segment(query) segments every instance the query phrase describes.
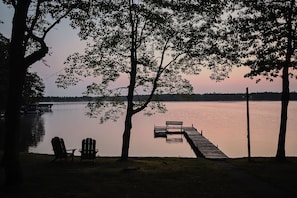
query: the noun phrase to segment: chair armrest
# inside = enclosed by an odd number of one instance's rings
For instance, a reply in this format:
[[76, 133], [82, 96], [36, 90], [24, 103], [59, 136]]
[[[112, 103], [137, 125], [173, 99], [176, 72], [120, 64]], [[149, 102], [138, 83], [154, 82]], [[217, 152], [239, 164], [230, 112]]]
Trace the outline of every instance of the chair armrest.
[[73, 155], [73, 153], [74, 153], [76, 149], [66, 149], [66, 151], [71, 151]]

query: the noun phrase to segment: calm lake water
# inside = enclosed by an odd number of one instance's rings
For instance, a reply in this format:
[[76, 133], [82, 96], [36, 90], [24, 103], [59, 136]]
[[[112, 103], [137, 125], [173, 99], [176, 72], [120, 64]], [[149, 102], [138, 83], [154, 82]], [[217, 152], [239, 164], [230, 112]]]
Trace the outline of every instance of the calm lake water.
[[[165, 102], [168, 110], [165, 114], [158, 114], [148, 117], [140, 113], [135, 116], [133, 120], [133, 127], [131, 136], [130, 151], [130, 156], [176, 157], [195, 157], [194, 153], [186, 140], [180, 135], [167, 136], [169, 138], [154, 138], [153, 130], [155, 125], [164, 126], [166, 120], [174, 120], [183, 121], [185, 127], [194, 125], [199, 131], [203, 130], [203, 135], [220, 148], [228, 157], [243, 157], [247, 156], [247, 135], [246, 112], [246, 102]], [[51, 139], [56, 136], [63, 137], [67, 148], [77, 148], [76, 155], [81, 154], [77, 151], [80, 149], [82, 139], [89, 137], [96, 139], [100, 156], [120, 156], [122, 143], [122, 135], [124, 127], [124, 117], [120, 118], [117, 122], [110, 121], [103, 124], [99, 124], [99, 119], [92, 119], [86, 116], [86, 103], [55, 103], [52, 109], [54, 111], [45, 113], [41, 116], [27, 116], [23, 117], [22, 127], [23, 131], [22, 139], [25, 143], [22, 149], [35, 153], [53, 154], [51, 143]], [[275, 156], [277, 147], [278, 135], [280, 119], [280, 102], [250, 102], [251, 156]], [[289, 105], [286, 151], [287, 156], [297, 156], [297, 131], [296, 127], [297, 117], [297, 102], [293, 101]], [[169, 141], [172, 140], [181, 140], [182, 137], [182, 141]]]

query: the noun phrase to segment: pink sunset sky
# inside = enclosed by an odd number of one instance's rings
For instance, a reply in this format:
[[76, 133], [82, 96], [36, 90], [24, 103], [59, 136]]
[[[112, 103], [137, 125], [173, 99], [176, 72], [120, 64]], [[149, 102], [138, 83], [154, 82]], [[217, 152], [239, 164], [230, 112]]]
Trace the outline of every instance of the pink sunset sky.
[[[43, 80], [46, 86], [45, 93], [46, 96], [81, 96], [86, 89], [86, 86], [92, 81], [88, 80], [85, 80], [76, 86], [66, 89], [58, 88], [55, 82], [58, 74], [62, 72], [65, 65], [63, 64], [67, 56], [75, 52], [83, 51], [84, 45], [77, 36], [77, 31], [71, 28], [66, 21], [65, 21], [60, 24], [52, 31], [50, 33], [46, 39], [47, 44], [50, 47], [51, 55], [48, 55], [44, 58], [50, 67], [44, 65], [41, 61], [36, 63], [31, 67], [31, 71], [35, 71]], [[259, 83], [256, 83], [256, 79], [251, 80], [243, 77], [243, 75], [249, 72], [249, 68], [244, 67], [234, 68], [230, 74], [229, 72], [229, 77], [223, 81], [219, 82], [214, 81], [209, 78], [211, 72], [204, 68], [198, 76], [188, 76], [187, 79], [189, 79], [194, 88], [194, 93], [200, 94], [207, 93], [244, 93], [246, 88], [249, 87], [249, 92], [281, 92], [281, 78], [278, 78], [271, 82], [262, 79]], [[1, 1], [0, 6], [0, 21], [5, 22], [0, 24], [0, 32], [6, 37], [10, 38], [11, 26], [11, 22], [13, 14], [13, 10], [7, 8]], [[291, 78], [290, 83], [290, 89], [292, 92], [297, 91], [297, 80]], [[118, 82], [120, 86], [124, 86], [127, 84], [120, 84], [128, 81], [125, 78]]]

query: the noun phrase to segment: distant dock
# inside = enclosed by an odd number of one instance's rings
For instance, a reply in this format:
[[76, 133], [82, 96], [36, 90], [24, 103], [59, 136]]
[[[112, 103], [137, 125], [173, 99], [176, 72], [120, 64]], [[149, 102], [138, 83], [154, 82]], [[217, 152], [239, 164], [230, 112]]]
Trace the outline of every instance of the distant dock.
[[45, 112], [52, 111], [52, 108], [53, 104], [51, 103], [40, 103], [42, 104], [38, 104], [38, 109], [44, 112], [45, 110]]
[[[165, 126], [155, 126], [154, 129], [154, 136], [157, 137], [167, 137], [167, 134], [183, 134], [192, 148], [196, 156], [196, 157], [200, 157], [208, 159], [221, 160], [229, 158], [216, 146], [212, 143], [210, 141], [197, 131], [197, 129], [192, 126], [193, 127], [184, 127], [182, 126], [182, 122], [172, 121], [167, 121]], [[173, 123], [173, 127], [169, 125]]]

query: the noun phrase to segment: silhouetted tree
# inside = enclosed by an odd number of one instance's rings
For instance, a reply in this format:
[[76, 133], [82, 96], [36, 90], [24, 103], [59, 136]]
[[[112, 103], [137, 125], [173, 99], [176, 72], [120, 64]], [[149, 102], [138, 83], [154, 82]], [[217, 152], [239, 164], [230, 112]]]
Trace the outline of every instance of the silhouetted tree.
[[7, 65], [8, 59], [9, 40], [0, 33], [0, 111], [3, 112], [4, 112], [5, 108], [6, 100], [8, 85], [8, 63]]
[[240, 0], [235, 1], [230, 1], [233, 3], [230, 10], [232, 14], [229, 19], [229, 23], [233, 26], [233, 32], [239, 42], [236, 45], [235, 50], [239, 52], [238, 56], [241, 60], [242, 64], [251, 68], [251, 72], [245, 76], [248, 77], [253, 78], [259, 75], [265, 76], [270, 81], [279, 76], [282, 76], [282, 92], [281, 117], [279, 134], [278, 147], [276, 157], [277, 159], [281, 160], [285, 159], [285, 145], [287, 122], [287, 113], [290, 93], [289, 88], [289, 78], [294, 76], [292, 72], [296, 68], [296, 60], [297, 56], [296, 52], [297, 42], [297, 5], [295, 0], [285, 0], [281, 1], [265, 0], [250, 1]]
[[[0, 33], [0, 75], [1, 79], [0, 88], [0, 99], [1, 103], [0, 110], [4, 112], [5, 112], [5, 108], [7, 99], [7, 94], [9, 86], [8, 83], [9, 78], [8, 77], [9, 71], [7, 61], [8, 63], [9, 45], [9, 40]], [[22, 105], [24, 105], [33, 104], [37, 102], [43, 97], [45, 86], [42, 79], [36, 74], [38, 73], [32, 73], [27, 71], [23, 88], [22, 99]]]
[[45, 86], [42, 80], [37, 74], [38, 73], [27, 72], [25, 76], [25, 80], [23, 89], [22, 98], [22, 104], [24, 105], [28, 105], [37, 103], [43, 97], [44, 93]]
[[14, 10], [10, 43], [8, 66], [9, 72], [9, 88], [5, 119], [6, 130], [4, 152], [4, 161], [6, 181], [7, 184], [14, 184], [22, 182], [22, 176], [19, 161], [19, 154], [18, 145], [19, 137], [20, 109], [22, 101], [22, 94], [25, 81], [25, 75], [29, 66], [43, 58], [47, 54], [49, 49], [45, 42], [45, 38], [50, 30], [51, 30], [64, 18], [78, 5], [79, 1], [55, 0], [51, 1], [37, 0], [4, 0], [3, 2], [10, 5]]
[[[89, 41], [84, 54], [75, 53], [69, 57], [66, 62], [68, 66], [65, 70], [65, 74], [59, 76], [57, 80], [58, 85], [65, 88], [70, 85], [74, 85], [83, 78], [91, 76], [97, 77], [95, 82], [87, 87], [86, 95], [100, 96], [99, 100], [87, 104], [90, 109], [89, 115], [95, 117], [104, 112], [100, 122], [110, 119], [116, 120], [121, 112], [125, 111], [125, 128], [123, 134], [123, 140], [121, 157], [122, 161], [128, 158], [131, 131], [132, 127], [132, 117], [139, 112], [144, 111], [149, 114], [153, 113], [147, 107], [151, 110], [165, 112], [165, 106], [158, 102], [152, 102], [152, 97], [163, 93], [180, 94], [188, 94], [192, 92], [192, 87], [182, 74], [198, 74], [202, 66], [208, 66], [223, 77], [226, 73], [220, 73], [217, 64], [227, 65], [228, 60], [223, 56], [225, 44], [218, 42], [219, 24], [223, 3], [219, 1], [205, 1], [201, 0], [193, 1], [117, 0], [112, 1], [104, 1], [92, 4], [92, 12], [88, 13], [89, 17], [84, 15], [73, 17], [72, 26], [80, 28], [80, 37]], [[149, 96], [143, 100], [137, 100], [137, 93], [143, 93]], [[119, 99], [119, 95], [127, 94], [127, 104]], [[115, 83], [120, 80], [128, 79], [126, 86], [123, 82]], [[109, 102], [104, 102], [105, 97], [113, 100]]]

